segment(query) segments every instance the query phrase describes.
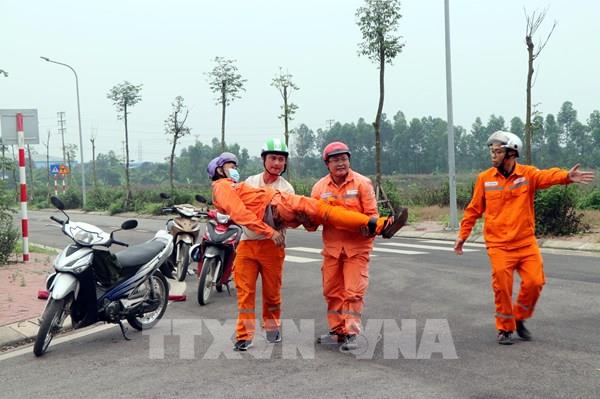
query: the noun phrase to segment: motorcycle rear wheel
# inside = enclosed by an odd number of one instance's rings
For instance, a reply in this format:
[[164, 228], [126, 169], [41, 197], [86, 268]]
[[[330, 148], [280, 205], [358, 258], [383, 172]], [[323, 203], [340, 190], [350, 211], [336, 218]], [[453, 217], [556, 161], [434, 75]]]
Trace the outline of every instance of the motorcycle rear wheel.
[[40, 325], [33, 348], [33, 351], [36, 357], [42, 356], [46, 351], [53, 337], [61, 327], [62, 321], [64, 320], [65, 304], [66, 303], [65, 299], [56, 300], [52, 298], [50, 298], [42, 315]]
[[165, 277], [160, 272], [156, 272], [150, 277], [150, 282], [153, 286], [155, 296], [160, 302], [159, 306], [156, 310], [144, 314], [140, 316], [134, 315], [128, 316], [127, 319], [128, 323], [135, 329], [140, 331], [149, 329], [156, 325], [165, 313], [168, 304], [169, 286]]
[[204, 260], [199, 279], [197, 298], [200, 305], [203, 306], [209, 303], [212, 293], [214, 274], [218, 267], [221, 261], [217, 258], [208, 258]]
[[190, 263], [190, 259], [189, 255], [190, 245], [184, 241], [180, 241], [177, 245], [176, 271], [176, 276], [178, 281], [184, 281], [187, 275], [188, 268]]

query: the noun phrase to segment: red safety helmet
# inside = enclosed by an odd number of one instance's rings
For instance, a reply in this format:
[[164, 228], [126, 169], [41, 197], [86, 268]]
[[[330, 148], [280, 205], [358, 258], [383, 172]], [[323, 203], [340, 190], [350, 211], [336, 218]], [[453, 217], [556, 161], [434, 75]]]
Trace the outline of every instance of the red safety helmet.
[[330, 157], [335, 155], [344, 154], [348, 154], [349, 158], [351, 155], [351, 153], [348, 146], [342, 142], [337, 141], [329, 143], [324, 149], [322, 155], [323, 161], [327, 162]]

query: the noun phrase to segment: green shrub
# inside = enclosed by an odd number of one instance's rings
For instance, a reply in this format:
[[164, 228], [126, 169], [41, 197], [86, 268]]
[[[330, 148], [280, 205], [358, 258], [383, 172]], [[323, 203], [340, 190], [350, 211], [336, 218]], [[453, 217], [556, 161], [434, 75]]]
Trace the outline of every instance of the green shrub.
[[58, 195], [58, 196], [65, 205], [65, 209], [74, 209], [81, 208], [82, 199], [81, 196], [81, 191], [77, 189], [73, 188], [69, 188], [66, 192]]
[[540, 191], [537, 193], [535, 201], [536, 223], [536, 235], [543, 236], [550, 235], [561, 236], [570, 235], [587, 231], [591, 228], [583, 222], [583, 214], [577, 212], [576, 205], [578, 193], [576, 187], [566, 186], [554, 186], [549, 189]]
[[125, 211], [125, 206], [124, 201], [120, 200], [118, 201], [113, 203], [109, 205], [108, 211], [110, 215], [115, 215], [113, 214], [121, 213]]
[[109, 210], [110, 206], [114, 203], [119, 202], [123, 202], [124, 198], [124, 194], [123, 190], [116, 188], [109, 188], [99, 187], [89, 191], [87, 194], [86, 210], [91, 210], [104, 211]]
[[583, 209], [591, 209], [600, 210], [600, 187], [590, 192], [586, 195], [581, 198], [578, 204], [578, 208]]
[[13, 218], [12, 216], [15, 211], [8, 207], [13, 200], [11, 194], [5, 191], [2, 182], [0, 182], [0, 264], [5, 264], [14, 250], [18, 237], [18, 232], [13, 225]]

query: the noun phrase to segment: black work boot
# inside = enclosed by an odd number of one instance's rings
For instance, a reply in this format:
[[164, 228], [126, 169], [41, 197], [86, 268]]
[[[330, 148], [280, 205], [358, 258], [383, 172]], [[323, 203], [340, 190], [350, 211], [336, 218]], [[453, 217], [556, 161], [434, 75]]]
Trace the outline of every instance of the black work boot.
[[498, 332], [497, 339], [497, 343], [501, 345], [511, 345], [513, 344], [512, 337], [512, 331], [505, 331], [501, 330]]
[[340, 347], [340, 350], [345, 352], [349, 352], [353, 350], [355, 350], [359, 348], [359, 347], [356, 334], [349, 334], [344, 337], [344, 341]]
[[339, 334], [334, 331], [330, 331], [328, 334], [319, 336], [316, 341], [318, 344], [327, 345], [335, 345], [339, 344], [343, 342], [344, 336]]
[[238, 340], [235, 344], [233, 349], [236, 351], [247, 351], [252, 345], [252, 340]]
[[272, 343], [278, 343], [282, 341], [280, 330], [278, 329], [276, 330], [270, 330], [266, 331], [266, 338], [267, 342]]
[[525, 341], [529, 341], [532, 339], [532, 335], [530, 331], [525, 327], [524, 322], [523, 320], [517, 320], [516, 323], [516, 331], [518, 335], [521, 339]]
[[408, 217], [408, 212], [407, 208], [399, 208], [394, 214], [393, 216], [389, 216], [381, 233], [383, 237], [388, 239], [393, 237], [396, 232], [406, 224]]

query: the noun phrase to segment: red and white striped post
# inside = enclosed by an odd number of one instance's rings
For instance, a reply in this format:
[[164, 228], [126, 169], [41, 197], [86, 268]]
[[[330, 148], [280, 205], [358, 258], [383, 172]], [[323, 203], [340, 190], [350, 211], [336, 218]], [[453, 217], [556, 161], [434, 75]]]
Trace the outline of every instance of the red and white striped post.
[[19, 162], [20, 190], [21, 220], [23, 241], [23, 261], [25, 262], [29, 261], [28, 230], [27, 199], [26, 174], [24, 132], [23, 116], [20, 112], [16, 114], [17, 127]]

